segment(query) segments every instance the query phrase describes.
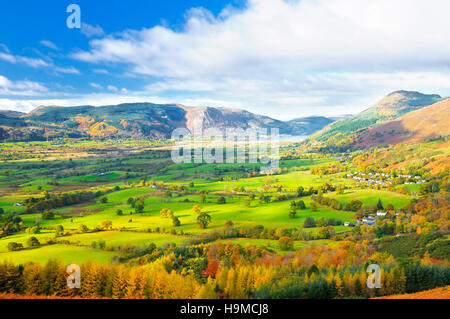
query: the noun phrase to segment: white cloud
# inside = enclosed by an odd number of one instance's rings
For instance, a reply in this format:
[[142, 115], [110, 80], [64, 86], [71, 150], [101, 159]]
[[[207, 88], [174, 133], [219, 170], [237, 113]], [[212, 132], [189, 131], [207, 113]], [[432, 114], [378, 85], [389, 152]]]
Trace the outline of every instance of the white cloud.
[[42, 85], [36, 82], [28, 81], [12, 81], [5, 77], [0, 74], [0, 95], [28, 96], [32, 96], [41, 95], [44, 93], [48, 92], [48, 89]]
[[107, 70], [103, 69], [94, 69], [93, 72], [99, 74], [109, 74], [109, 72]]
[[104, 29], [97, 25], [95, 26], [90, 25], [86, 23], [82, 23], [80, 32], [89, 38], [94, 37], [101, 37], [105, 35]]
[[5, 52], [0, 52], [0, 60], [2, 60], [14, 64], [23, 64], [29, 66], [33, 68], [47, 68], [57, 73], [71, 74], [75, 74], [79, 75], [80, 71], [73, 67], [59, 67], [50, 62], [47, 62], [41, 59], [25, 57], [16, 55], [9, 54], [9, 49]]
[[90, 83], [89, 85], [94, 88], [102, 90], [103, 88], [104, 87], [99, 84], [95, 83]]
[[108, 85], [107, 88], [109, 91], [114, 91], [114, 92], [118, 91], [118, 88], [112, 85]]
[[55, 50], [59, 50], [59, 48], [52, 42], [48, 40], [43, 40], [39, 42], [41, 43], [41, 44], [51, 49]]
[[72, 74], [80, 75], [81, 74], [79, 70], [73, 67], [69, 67], [65, 68], [61, 67], [55, 67], [54, 69], [57, 73]]
[[0, 53], [0, 59], [10, 63], [16, 64], [18, 63], [27, 65], [34, 68], [44, 67], [48, 67], [50, 64], [41, 59], [31, 58], [19, 56], [16, 56], [9, 53], [1, 52]]
[[205, 9], [192, 9], [187, 13], [185, 27], [179, 32], [162, 25], [140, 30], [129, 30], [90, 41], [90, 50], [75, 53], [71, 56], [79, 60], [94, 63], [121, 63], [127, 66], [130, 74], [160, 78], [146, 87], [152, 94], [164, 94], [165, 90], [185, 91], [187, 96], [199, 96], [203, 100], [227, 102], [232, 105], [244, 103], [251, 110], [273, 115], [288, 116], [296, 111], [298, 115], [313, 113], [352, 109], [358, 111], [365, 107], [369, 98], [374, 102], [391, 91], [408, 88], [421, 91], [427, 89], [435, 93], [450, 94], [450, 86], [447, 80], [450, 68], [449, 18], [450, 2], [443, 0], [431, 0], [426, 2], [419, 0], [307, 0], [286, 2], [281, 0], [250, 0], [245, 9], [239, 10], [228, 7], [216, 18]]

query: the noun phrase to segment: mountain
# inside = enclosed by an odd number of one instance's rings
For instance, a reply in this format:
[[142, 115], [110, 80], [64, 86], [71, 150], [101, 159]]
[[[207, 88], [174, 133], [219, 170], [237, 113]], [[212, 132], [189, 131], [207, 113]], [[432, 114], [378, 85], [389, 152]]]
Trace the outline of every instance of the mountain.
[[396, 119], [371, 128], [360, 134], [357, 138], [356, 146], [365, 148], [370, 147], [387, 144], [396, 144], [404, 142], [415, 143], [450, 135], [450, 98], [444, 100], [418, 110], [412, 111]]
[[306, 117], [294, 119], [287, 122], [291, 127], [295, 128], [296, 131], [296, 135], [309, 135], [314, 133], [320, 130], [329, 124], [337, 120], [337, 119], [330, 118], [321, 116], [310, 116]]
[[427, 94], [411, 91], [395, 91], [364, 111], [354, 116], [331, 123], [323, 129], [310, 137], [306, 142], [317, 147], [323, 147], [336, 150], [339, 149], [345, 150], [349, 145], [353, 144], [355, 136], [372, 127], [389, 121], [394, 120], [407, 113], [435, 103], [442, 100], [441, 96], [434, 94]]
[[187, 128], [192, 131], [196, 121], [201, 121], [204, 128], [215, 127], [220, 129], [229, 128], [280, 128], [280, 134], [293, 135], [301, 135], [308, 134], [321, 128], [333, 120], [315, 118], [301, 119], [285, 122], [239, 109], [216, 107], [189, 107], [178, 104], [128, 103], [116, 105], [111, 105], [96, 107], [87, 105], [70, 107], [52, 106], [41, 106], [26, 114], [0, 113], [0, 138], [12, 140], [26, 140], [43, 139], [57, 137], [87, 137], [110, 138], [114, 137], [127, 138], [170, 138], [172, 131], [177, 128]]
[[0, 116], [2, 115], [6, 117], [14, 118], [18, 118], [22, 116], [26, 115], [26, 113], [10, 110], [0, 110]]

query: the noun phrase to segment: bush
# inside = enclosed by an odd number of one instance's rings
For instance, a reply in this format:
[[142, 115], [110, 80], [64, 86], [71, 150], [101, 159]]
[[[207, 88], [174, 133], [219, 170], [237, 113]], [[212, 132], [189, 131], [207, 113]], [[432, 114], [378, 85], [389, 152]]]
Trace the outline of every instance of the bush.
[[48, 211], [44, 211], [41, 216], [43, 218], [41, 219], [47, 220], [51, 219], [55, 217], [55, 214], [53, 212], [46, 210]]
[[172, 220], [173, 226], [177, 227], [181, 225], [181, 223], [178, 217], [174, 216], [173, 215]]
[[40, 242], [39, 241], [36, 237], [33, 236], [29, 238], [28, 237], [27, 244], [30, 247], [36, 247], [40, 246]]
[[23, 245], [21, 243], [13, 242], [9, 242], [7, 245], [8, 252], [9, 251], [17, 251], [23, 249]]
[[281, 237], [278, 242], [279, 246], [280, 249], [284, 251], [288, 250], [292, 250], [294, 247], [294, 242], [292, 238], [286, 237]]
[[89, 232], [87, 231], [89, 230], [87, 226], [83, 224], [81, 224], [78, 228], [79, 231], [83, 233]]
[[316, 223], [314, 219], [310, 217], [307, 217], [304, 222], [303, 227], [306, 228], [311, 228], [316, 227]]

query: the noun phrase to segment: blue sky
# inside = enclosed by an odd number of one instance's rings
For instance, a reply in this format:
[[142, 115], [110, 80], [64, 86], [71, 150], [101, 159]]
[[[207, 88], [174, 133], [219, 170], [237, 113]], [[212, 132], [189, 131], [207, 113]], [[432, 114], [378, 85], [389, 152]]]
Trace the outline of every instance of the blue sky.
[[[142, 101], [245, 108], [251, 111], [282, 119], [318, 114], [331, 115], [359, 112], [392, 91], [404, 89], [450, 96], [450, 45], [448, 38], [450, 27], [447, 16], [450, 6], [446, 0], [416, 0], [299, 0], [161, 1], [81, 1], [18, 1], [2, 2], [0, 13], [0, 109], [30, 110], [39, 105], [100, 105]], [[71, 2], [81, 6], [82, 29], [68, 29], [66, 8]]]

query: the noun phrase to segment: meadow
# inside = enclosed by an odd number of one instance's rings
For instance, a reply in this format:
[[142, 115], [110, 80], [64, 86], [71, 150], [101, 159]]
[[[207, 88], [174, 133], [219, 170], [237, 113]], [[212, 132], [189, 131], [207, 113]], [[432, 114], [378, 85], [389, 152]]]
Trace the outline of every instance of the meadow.
[[[139, 141], [120, 144], [109, 142], [78, 141], [66, 144], [42, 142], [3, 144], [1, 149], [11, 155], [15, 151], [15, 158], [3, 160], [0, 165], [0, 206], [5, 214], [18, 214], [23, 225], [20, 231], [0, 236], [0, 259], [20, 263], [27, 261], [43, 261], [56, 257], [68, 262], [74, 262], [90, 260], [107, 264], [123, 245], [146, 246], [153, 242], [158, 248], [169, 244], [181, 246], [187, 241], [200, 238], [205, 233], [222, 230], [228, 221], [232, 221], [234, 227], [252, 227], [260, 225], [268, 229], [298, 229], [316, 235], [320, 227], [302, 228], [307, 217], [315, 219], [323, 218], [339, 220], [343, 223], [354, 221], [354, 212], [333, 209], [326, 206], [313, 207], [311, 196], [296, 198], [297, 187], [318, 188], [325, 183], [346, 186], [344, 193], [330, 192], [323, 195], [337, 200], [344, 205], [352, 199], [358, 199], [366, 205], [375, 205], [380, 198], [386, 204], [393, 204], [397, 209], [410, 202], [412, 196], [386, 191], [359, 187], [354, 181], [344, 178], [344, 172], [325, 175], [311, 174], [311, 168], [339, 163], [337, 158], [329, 157], [301, 158], [281, 161], [278, 174], [267, 176], [258, 175], [260, 164], [173, 164], [165, 148]], [[106, 194], [83, 202], [51, 209], [53, 217], [46, 219], [41, 212], [27, 212], [23, 201], [33, 197], [37, 199], [52, 195], [82, 191], [106, 191]], [[278, 253], [282, 253], [276, 240], [264, 239], [234, 238], [227, 241], [244, 245], [266, 246]], [[295, 240], [294, 251], [312, 245], [328, 245], [332, 240], [320, 239], [309, 242]], [[199, 212], [192, 209], [199, 204], [201, 212], [210, 216], [211, 221], [206, 228], [199, 227], [197, 220]], [[289, 217], [290, 201], [302, 199], [306, 209], [297, 210], [295, 218]], [[171, 210], [181, 224], [176, 227], [171, 219], [159, 213], [164, 209]], [[34, 236], [42, 243], [39, 248], [27, 248], [27, 238]], [[18, 251], [7, 251], [8, 242], [19, 242], [26, 248]], [[143, 203], [143, 208], [139, 213], [129, 203], [130, 198]], [[334, 226], [335, 233], [345, 233], [352, 229], [344, 226]], [[35, 235], [24, 231], [38, 225], [41, 231]], [[93, 242], [105, 242], [104, 249], [92, 249]], [[98, 228], [105, 221], [111, 221], [111, 230]], [[71, 154], [77, 152], [86, 156], [66, 157], [62, 153]], [[56, 228], [62, 226], [65, 234], [56, 236]], [[80, 227], [87, 227], [87, 232], [79, 232]]]

